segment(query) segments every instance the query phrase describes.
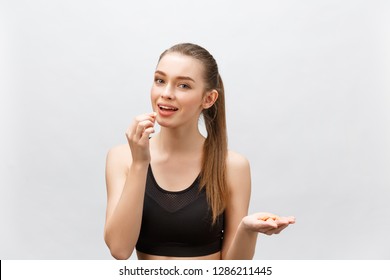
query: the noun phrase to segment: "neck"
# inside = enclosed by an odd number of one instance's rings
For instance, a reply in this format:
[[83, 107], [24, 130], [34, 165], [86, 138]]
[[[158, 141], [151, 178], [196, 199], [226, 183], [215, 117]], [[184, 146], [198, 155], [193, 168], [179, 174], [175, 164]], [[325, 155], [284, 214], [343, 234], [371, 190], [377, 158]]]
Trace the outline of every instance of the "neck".
[[189, 130], [190, 129], [170, 128], [161, 127], [160, 132], [156, 137], [156, 145], [161, 153], [166, 154], [172, 155], [179, 154], [184, 154], [202, 151], [204, 140], [205, 139], [201, 133], [199, 132], [198, 128]]

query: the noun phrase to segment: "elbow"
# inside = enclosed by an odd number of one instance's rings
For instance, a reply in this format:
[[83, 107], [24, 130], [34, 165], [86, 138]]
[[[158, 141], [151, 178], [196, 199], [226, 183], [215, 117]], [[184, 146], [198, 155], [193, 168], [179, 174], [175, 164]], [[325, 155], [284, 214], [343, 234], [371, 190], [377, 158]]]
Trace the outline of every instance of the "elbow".
[[126, 247], [128, 246], [123, 246], [123, 244], [116, 244], [108, 239], [106, 235], [105, 238], [105, 242], [110, 251], [110, 253], [112, 256], [114, 258], [118, 260], [126, 260], [130, 258], [132, 254], [133, 249], [127, 248]]
[[126, 260], [130, 258], [131, 254], [131, 252], [129, 252], [122, 250], [114, 250], [110, 249], [110, 252], [113, 257], [117, 260]]
[[126, 260], [130, 258], [132, 254], [132, 250], [130, 250], [126, 248], [123, 246], [117, 245], [117, 246], [110, 244], [112, 245], [107, 244], [108, 247], [113, 258], [114, 258], [117, 260]]

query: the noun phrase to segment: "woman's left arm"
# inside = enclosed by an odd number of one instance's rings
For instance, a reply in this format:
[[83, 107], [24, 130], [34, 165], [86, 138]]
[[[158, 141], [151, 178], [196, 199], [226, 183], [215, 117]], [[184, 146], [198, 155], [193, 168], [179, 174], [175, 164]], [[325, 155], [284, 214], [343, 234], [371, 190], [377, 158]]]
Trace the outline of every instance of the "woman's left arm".
[[252, 259], [254, 255], [258, 233], [263, 233], [269, 235], [281, 233], [280, 232], [296, 220], [292, 217], [279, 217], [270, 213], [256, 213], [248, 216], [248, 212], [251, 190], [251, 182], [250, 167], [248, 161], [242, 156], [236, 153], [229, 151], [227, 162], [227, 182], [230, 193], [229, 199], [225, 211], [225, 224], [224, 237], [222, 251], [222, 259]]

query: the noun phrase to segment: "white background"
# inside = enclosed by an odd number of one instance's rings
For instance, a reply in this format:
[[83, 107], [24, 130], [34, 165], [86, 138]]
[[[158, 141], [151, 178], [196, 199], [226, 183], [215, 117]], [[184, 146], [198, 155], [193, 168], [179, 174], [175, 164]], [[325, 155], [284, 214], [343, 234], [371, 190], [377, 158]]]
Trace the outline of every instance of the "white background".
[[149, 93], [158, 56], [163, 50], [178, 42], [194, 42], [207, 48], [217, 59], [225, 85], [230, 148], [246, 156], [251, 163], [253, 189], [250, 212], [263, 211], [296, 216], [297, 223], [278, 236], [259, 236], [255, 259], [390, 259], [390, 210], [388, 203], [390, 196], [390, 6], [388, 1], [257, 1], [253, 0], [235, 1], [85, 1], [9, 1], [0, 2], [0, 259], [112, 259], [103, 241], [103, 232], [106, 198], [104, 175], [105, 157], [109, 147], [126, 142], [124, 133], [134, 116], [150, 111]]

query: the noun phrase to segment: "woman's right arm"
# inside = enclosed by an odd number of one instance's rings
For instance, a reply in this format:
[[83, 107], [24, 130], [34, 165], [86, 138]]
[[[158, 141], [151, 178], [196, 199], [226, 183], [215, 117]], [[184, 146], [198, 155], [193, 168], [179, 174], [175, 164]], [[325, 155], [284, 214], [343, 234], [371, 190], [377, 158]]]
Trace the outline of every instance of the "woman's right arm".
[[126, 132], [130, 150], [123, 147], [112, 148], [107, 155], [106, 170], [107, 200], [106, 220], [104, 232], [104, 239], [113, 257], [117, 259], [127, 259], [131, 256], [138, 238], [141, 226], [146, 179], [148, 167], [150, 162], [149, 139], [149, 135], [154, 132], [155, 113], [138, 116]]

